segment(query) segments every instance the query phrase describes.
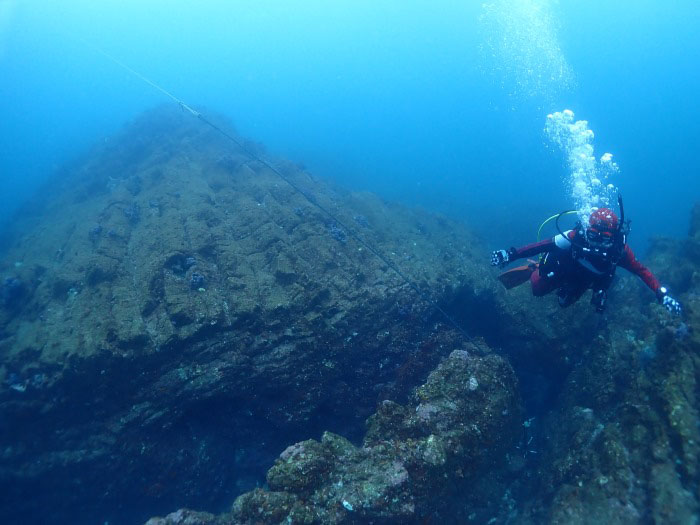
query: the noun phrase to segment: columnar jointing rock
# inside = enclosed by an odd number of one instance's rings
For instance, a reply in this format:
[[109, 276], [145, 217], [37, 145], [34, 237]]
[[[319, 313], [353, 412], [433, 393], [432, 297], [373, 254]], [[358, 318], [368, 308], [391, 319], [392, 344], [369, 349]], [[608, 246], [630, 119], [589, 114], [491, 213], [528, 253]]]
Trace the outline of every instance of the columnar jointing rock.
[[166, 517], [150, 519], [149, 525], [182, 524], [185, 516], [189, 517], [187, 523], [235, 523], [266, 524], [289, 523], [421, 523], [447, 504], [443, 495], [457, 482], [467, 485], [500, 459], [518, 431], [521, 413], [514, 372], [503, 359], [495, 355], [477, 356], [488, 349], [471, 345], [462, 350], [456, 350], [431, 373], [426, 383], [417, 389], [410, 405], [404, 406], [385, 400], [368, 422], [368, 431], [362, 447], [356, 447], [340, 436], [326, 432], [320, 441], [307, 440], [288, 447], [280, 456], [267, 474], [269, 490], [258, 489], [240, 496], [236, 501], [230, 514], [215, 516], [181, 510]]

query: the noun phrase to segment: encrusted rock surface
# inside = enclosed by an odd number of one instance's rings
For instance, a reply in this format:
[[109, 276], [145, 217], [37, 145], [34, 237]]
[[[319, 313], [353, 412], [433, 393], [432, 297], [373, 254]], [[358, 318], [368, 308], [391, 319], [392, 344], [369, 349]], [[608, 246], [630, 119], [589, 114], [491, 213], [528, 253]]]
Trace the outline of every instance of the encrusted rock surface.
[[[611, 293], [610, 310], [591, 325], [585, 300], [572, 310], [578, 318], [550, 319], [549, 328], [561, 330], [560, 319], [567, 319], [571, 329], [564, 326], [561, 339], [549, 334], [540, 319], [520, 317], [518, 306], [499, 304], [500, 314], [512, 322], [506, 338], [491, 334], [491, 341], [502, 341], [522, 377], [528, 377], [528, 366], [514, 351], [519, 340], [528, 358], [538, 354], [528, 342], [531, 337], [562, 371], [545, 377], [551, 382], [560, 377], [560, 392], [547, 398], [550, 405], [533, 403], [533, 394], [528, 395], [531, 406], [546, 409], [528, 413], [517, 431], [510, 430], [520, 441], [506, 453], [505, 469], [495, 463], [481, 472], [478, 481], [441, 499], [442, 509], [415, 506], [433, 518], [447, 523], [594, 524], [695, 523], [700, 512], [700, 404], [698, 382], [700, 375], [700, 270], [696, 259], [700, 249], [700, 206], [694, 208], [689, 236], [686, 240], [655, 239], [648, 260], [651, 267], [682, 303], [685, 311], [681, 318], [670, 315], [638, 280], [621, 272]], [[292, 513], [298, 500], [288, 494], [301, 493], [305, 513], [294, 514], [291, 522], [338, 522], [409, 523], [422, 514], [386, 514], [358, 515], [352, 501], [331, 518], [326, 512], [328, 502], [308, 497], [316, 491], [305, 486], [283, 491], [276, 483], [275, 473], [289, 464], [281, 460], [271, 471], [270, 490], [257, 490], [238, 498], [231, 512], [217, 517], [227, 523], [282, 523]], [[381, 434], [391, 442], [402, 437], [407, 410], [388, 402], [381, 405], [364, 443]], [[431, 419], [442, 411], [422, 401], [411, 415]], [[537, 305], [546, 312], [553, 306], [527, 297], [524, 289], [509, 295], [519, 296], [525, 305]], [[481, 385], [481, 380], [462, 379], [463, 385]], [[268, 505], [266, 498], [278, 498], [279, 505]], [[388, 463], [380, 472], [396, 473]], [[590, 337], [581, 337], [581, 327], [587, 327]]]
[[[495, 355], [482, 355], [488, 348], [472, 346], [453, 351], [429, 376], [427, 382], [416, 390], [412, 401], [407, 407], [385, 400], [368, 422], [368, 432], [360, 448], [340, 436], [326, 431], [320, 442], [313, 440], [302, 441], [286, 449], [267, 473], [268, 490], [257, 489], [238, 497], [230, 513], [216, 517], [221, 523], [277, 524], [282, 523], [421, 523], [445, 507], [448, 495], [456, 483], [468, 490], [480, 474], [502, 461], [504, 451], [510, 448], [518, 432], [521, 412], [514, 372], [502, 358]], [[164, 518], [152, 518], [149, 525], [168, 525], [176, 523], [181, 510]], [[214, 523], [212, 516], [196, 523]]]
[[[464, 227], [438, 216], [381, 202], [375, 195], [343, 192], [289, 162], [269, 159], [309, 197], [311, 203], [263, 165], [200, 122], [178, 111], [158, 110], [145, 115], [64, 169], [16, 219], [14, 232], [4, 235], [0, 260], [0, 521], [10, 523], [132, 523], [185, 506], [212, 512], [179, 511], [162, 519], [169, 523], [228, 523], [285, 520], [390, 523], [425, 519], [461, 523], [687, 523], [698, 514], [698, 353], [700, 342], [700, 204], [694, 208], [688, 240], [655, 239], [647, 262], [685, 307], [684, 318], [672, 318], [640, 282], [619, 272], [605, 317], [599, 318], [584, 299], [562, 312], [553, 297], [532, 298], [527, 285], [506, 293], [487, 266], [488, 249]], [[466, 338], [352, 236], [353, 231], [392, 260], [431, 301], [437, 301], [467, 333]], [[332, 212], [341, 222], [331, 221], [313, 202]], [[482, 338], [500, 357], [471, 341]], [[217, 515], [244, 491], [231, 512]], [[517, 398], [522, 397], [526, 415], [521, 419]]]
[[684, 306], [683, 318], [672, 316], [659, 305], [649, 301], [649, 292], [632, 277], [621, 275], [613, 291], [607, 321], [602, 323], [592, 344], [581, 347], [578, 362], [566, 380], [554, 410], [531, 425], [532, 447], [540, 454], [533, 462], [533, 480], [518, 518], [520, 523], [585, 524], [604, 523], [632, 524], [643, 523], [695, 524], [700, 513], [700, 387], [700, 270], [695, 253], [700, 253], [700, 207], [696, 206], [692, 215], [690, 237], [684, 240], [655, 239], [648, 258], [651, 267]]
[[[3, 289], [0, 307], [0, 440], [4, 459], [0, 475], [0, 521], [66, 522], [81, 508], [87, 522], [130, 521], [189, 504], [216, 509], [259, 482], [272, 457], [288, 444], [331, 429], [356, 440], [362, 435], [364, 420], [384, 398], [401, 401], [463, 337], [380, 260], [352, 237], [349, 228], [387, 256], [430, 298], [451, 309], [465, 329], [473, 333], [506, 299], [483, 261], [484, 247], [466, 228], [440, 217], [383, 202], [372, 194], [346, 193], [318, 180], [291, 162], [270, 160], [312, 200], [333, 213], [342, 224], [334, 222], [270, 170], [210, 128], [178, 110], [161, 109], [150, 112], [63, 169], [15, 219], [15, 232], [6, 232], [0, 264]], [[263, 156], [260, 145], [247, 144]], [[228, 123], [216, 122], [233, 134]]]

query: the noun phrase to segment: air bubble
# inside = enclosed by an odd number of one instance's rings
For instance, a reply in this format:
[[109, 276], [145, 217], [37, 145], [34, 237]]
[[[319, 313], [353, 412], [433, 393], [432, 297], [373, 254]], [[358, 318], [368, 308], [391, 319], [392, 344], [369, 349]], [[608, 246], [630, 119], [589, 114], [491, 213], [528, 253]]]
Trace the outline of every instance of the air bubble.
[[567, 183], [581, 222], [587, 224], [585, 220], [595, 207], [611, 207], [615, 201], [617, 190], [612, 183], [605, 185], [600, 182], [616, 174], [619, 170], [618, 166], [612, 159], [612, 153], [605, 153], [597, 161], [594, 153], [593, 140], [595, 135], [585, 120], [580, 120], [573, 123], [575, 116], [573, 111], [569, 109], [547, 115], [545, 127], [545, 132], [549, 139], [563, 150], [569, 170]]

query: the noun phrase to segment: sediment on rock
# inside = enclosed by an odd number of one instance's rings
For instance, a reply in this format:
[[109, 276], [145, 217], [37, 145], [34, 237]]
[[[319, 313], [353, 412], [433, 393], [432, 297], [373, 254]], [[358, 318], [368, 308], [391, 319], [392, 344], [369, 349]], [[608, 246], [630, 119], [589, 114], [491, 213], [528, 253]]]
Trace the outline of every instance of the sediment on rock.
[[700, 375], [700, 275], [695, 254], [700, 252], [699, 214], [697, 205], [691, 217], [690, 237], [682, 240], [654, 239], [647, 259], [651, 268], [683, 304], [684, 314], [680, 317], [672, 315], [650, 298], [650, 292], [632, 276], [620, 275], [610, 295], [609, 311], [593, 345], [581, 347], [578, 363], [566, 380], [554, 410], [531, 424], [532, 447], [539, 453], [533, 483], [522, 496], [522, 518], [524, 523], [693, 523], [700, 511], [697, 488], [700, 484], [700, 399], [697, 379]]
[[87, 508], [91, 521], [130, 521], [192, 502], [212, 509], [258, 483], [273, 454], [281, 447], [329, 429], [359, 440], [363, 421], [383, 398], [402, 401], [448, 351], [461, 344], [462, 336], [389, 268], [343, 230], [349, 227], [397, 264], [430, 299], [449, 306], [457, 297], [475, 311], [479, 302], [492, 308], [502, 300], [483, 262], [479, 240], [462, 226], [430, 214], [386, 203], [371, 194], [345, 192], [317, 179], [290, 161], [270, 160], [303, 191], [341, 220], [336, 224], [270, 170], [197, 121], [179, 112], [159, 109], [146, 114], [66, 168], [15, 221], [16, 230], [0, 262], [4, 282], [0, 310], [0, 410], [4, 468], [0, 474], [0, 517], [11, 522], [18, 516], [44, 522], [69, 520], [74, 508]]
[[[699, 228], [697, 206], [688, 241], [655, 240], [650, 264], [683, 303], [687, 317], [672, 320], [639, 281], [621, 276], [611, 292], [608, 315], [601, 320], [583, 300], [563, 312], [552, 297], [532, 298], [527, 286], [504, 292], [487, 264], [488, 249], [467, 228], [443, 217], [386, 203], [372, 194], [344, 192], [291, 162], [266, 157], [304, 192], [297, 193], [268, 168], [180, 111], [154, 110], [64, 169], [14, 222], [16, 229], [0, 259], [0, 438], [4, 449], [0, 476], [0, 522], [64, 523], [74, 520], [78, 508], [85, 522], [136, 522], [185, 506], [211, 511], [227, 507], [236, 496], [266, 482], [263, 475], [280, 451], [297, 442], [319, 454], [304, 466], [317, 475], [311, 486], [279, 464], [270, 471], [269, 490], [257, 490], [239, 502], [261, 500], [270, 520], [283, 517], [314, 493], [317, 511], [348, 519], [402, 515], [407, 519], [436, 513], [419, 482], [423, 473], [427, 486], [443, 491], [437, 471], [468, 488], [442, 500], [461, 521], [531, 519], [536, 523], [563, 521], [568, 501], [584, 515], [611, 498], [623, 503], [620, 513], [662, 519], [667, 508], [693, 511], [698, 483], [695, 384], [700, 317]], [[423, 391], [431, 403], [411, 396], [414, 389], [466, 337], [432, 307], [434, 300], [466, 331], [468, 340], [480, 337], [505, 360], [472, 352], [475, 370], [515, 369], [526, 416], [521, 420], [467, 414], [453, 441], [434, 440], [439, 467], [422, 464], [411, 451], [428, 449], [427, 439], [453, 427], [452, 410], [468, 410], [439, 402], [454, 395]], [[383, 510], [358, 489], [352, 493], [369, 506], [337, 507], [340, 492], [322, 491], [330, 476], [345, 477], [353, 488], [373, 484], [394, 495], [385, 475], [366, 479], [342, 459], [346, 456], [372, 472], [383, 469], [401, 487], [398, 504]], [[492, 418], [507, 439], [520, 435], [502, 471], [470, 446], [481, 442], [469, 431], [468, 416], [483, 432]], [[396, 264], [426, 296], [427, 302], [345, 230], [351, 229]], [[176, 520], [221, 520], [222, 516], [181, 511]], [[475, 373], [466, 399], [492, 387]], [[473, 456], [482, 478], [452, 465]], [[381, 403], [363, 444], [364, 421]], [[312, 202], [330, 210], [338, 220], [330, 220]], [[508, 378], [503, 387], [507, 395], [515, 388]], [[285, 457], [298, 460], [293, 446]], [[654, 500], [653, 511], [639, 502]]]
[[[417, 389], [409, 405], [403, 406], [387, 400], [380, 404], [376, 413], [369, 418], [367, 435], [359, 448], [340, 436], [326, 431], [320, 441], [310, 440], [299, 442], [285, 449], [267, 474], [269, 490], [258, 489], [240, 496], [235, 502], [231, 513], [211, 518], [223, 523], [336, 523], [422, 523], [448, 505], [446, 495], [458, 484], [466, 490], [487, 470], [500, 462], [516, 437], [521, 416], [521, 409], [514, 372], [500, 356], [485, 354], [487, 347], [471, 345], [453, 352], [429, 375], [427, 382]], [[189, 511], [182, 510], [163, 518], [149, 520], [150, 525], [178, 524], [177, 517]]]

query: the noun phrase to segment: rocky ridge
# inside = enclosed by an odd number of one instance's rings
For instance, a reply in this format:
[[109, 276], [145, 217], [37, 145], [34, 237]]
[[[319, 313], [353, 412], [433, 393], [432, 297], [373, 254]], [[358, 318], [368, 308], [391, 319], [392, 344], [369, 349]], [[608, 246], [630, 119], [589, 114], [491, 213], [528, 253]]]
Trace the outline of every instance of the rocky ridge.
[[[471, 345], [464, 349], [453, 351], [429, 376], [426, 383], [417, 389], [411, 403], [406, 407], [385, 399], [368, 422], [368, 429], [362, 447], [356, 447], [342, 437], [326, 432], [320, 441], [307, 440], [288, 447], [267, 473], [268, 490], [257, 489], [238, 497], [230, 514], [219, 516], [201, 515], [194, 521], [207, 523], [420, 523], [443, 507], [443, 502], [459, 487], [465, 491], [484, 468], [499, 463], [503, 452], [512, 446], [521, 416], [515, 376], [509, 365], [501, 358], [488, 352], [488, 347]], [[182, 522], [181, 517], [188, 512], [183, 510], [164, 518], [151, 519], [148, 525], [168, 525]]]
[[[699, 207], [695, 209], [688, 241], [656, 240], [650, 258], [652, 267], [672, 288], [686, 307], [684, 322], [668, 317], [639, 282], [620, 276], [611, 296], [609, 313], [601, 321], [585, 301], [563, 312], [551, 298], [533, 299], [525, 287], [505, 293], [486, 264], [487, 248], [463, 226], [431, 214], [385, 203], [373, 195], [346, 192], [311, 176], [302, 167], [265, 155], [260, 145], [245, 143], [272, 162], [306, 194], [340, 219], [336, 223], [262, 164], [187, 114], [161, 109], [146, 114], [63, 170], [31, 207], [19, 214], [0, 261], [0, 412], [2, 453], [0, 519], [27, 523], [134, 522], [184, 506], [212, 510], [227, 508], [235, 496], [255, 486], [278, 453], [287, 450], [268, 473], [267, 488], [243, 494], [231, 512], [218, 516], [181, 510], [167, 518], [176, 523], [229, 519], [271, 522], [295, 509], [307, 519], [446, 519], [528, 523], [591, 523], [594, 517], [626, 524], [697, 513], [697, 396]], [[393, 261], [431, 301], [436, 301], [467, 331], [467, 340], [384, 264], [353, 239], [349, 227]], [[308, 482], [296, 478], [293, 469], [308, 459], [297, 452], [309, 449], [323, 461], [307, 465], [319, 475]], [[436, 464], [425, 465], [416, 454], [432, 436], [445, 453]], [[347, 479], [355, 500], [332, 488]], [[464, 423], [475, 418], [484, 435], [476, 437]], [[443, 495], [432, 502], [424, 497], [431, 489]], [[476, 415], [476, 399], [491, 411]], [[259, 502], [274, 514], [255, 514]], [[445, 483], [465, 488], [453, 496]], [[497, 444], [487, 456], [479, 446]]]
[[[61, 522], [71, 518], [76, 507], [85, 509], [85, 521], [131, 519], [186, 503], [214, 506], [257, 482], [278, 449], [332, 425], [352, 439], [362, 436], [364, 420], [383, 399], [404, 400], [445, 354], [460, 346], [463, 337], [384, 264], [353, 238], [349, 228], [398, 264], [430, 300], [464, 306], [462, 322], [467, 329], [478, 324], [485, 303], [491, 309], [498, 299], [475, 235], [445, 219], [383, 202], [373, 195], [342, 192], [287, 161], [271, 160], [312, 202], [206, 125], [175, 110], [157, 109], [145, 115], [65, 168], [15, 220], [15, 234], [6, 238], [0, 269], [4, 279], [0, 324], [0, 411], [4, 466], [0, 471], [0, 516], [7, 521]], [[312, 201], [331, 211], [339, 222], [320, 212]], [[246, 147], [264, 156], [261, 146], [247, 142]]]

